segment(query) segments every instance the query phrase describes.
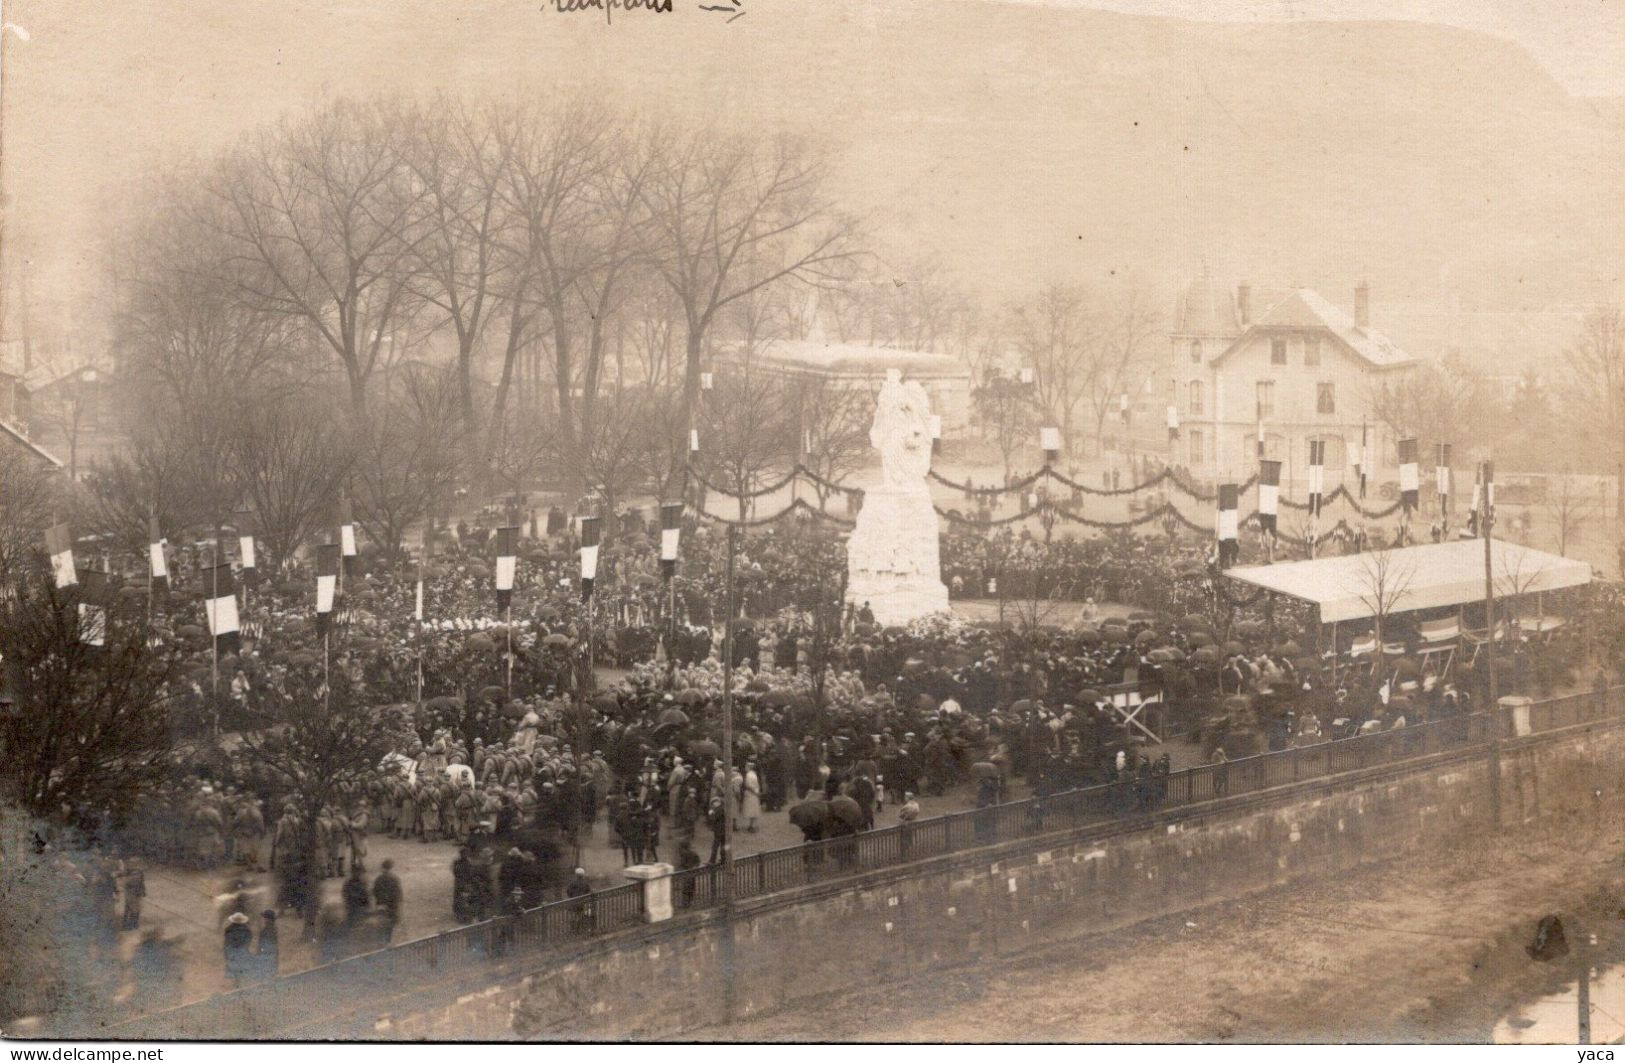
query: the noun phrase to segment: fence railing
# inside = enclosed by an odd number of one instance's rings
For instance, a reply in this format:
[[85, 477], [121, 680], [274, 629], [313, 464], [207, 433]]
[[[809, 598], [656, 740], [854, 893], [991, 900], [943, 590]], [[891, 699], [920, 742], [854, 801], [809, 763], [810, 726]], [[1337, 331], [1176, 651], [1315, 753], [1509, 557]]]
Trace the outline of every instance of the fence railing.
[[[1190, 768], [1147, 780], [1136, 778], [991, 806], [746, 856], [732, 861], [731, 897], [742, 900], [1008, 841], [1116, 823], [1132, 823], [1152, 813], [1403, 762], [1489, 742], [1494, 715], [1478, 713]], [[507, 957], [640, 925], [644, 920], [644, 884], [631, 882], [283, 976], [132, 1022], [167, 1037], [216, 1036], [249, 1021], [268, 1031], [291, 1029], [340, 1007], [379, 999], [428, 977], [445, 978]], [[1625, 687], [1534, 702], [1529, 706], [1528, 731], [1533, 734], [1620, 716]], [[672, 901], [678, 913], [713, 908], [724, 900], [724, 868], [708, 865], [671, 875]], [[1502, 738], [1514, 737], [1522, 728], [1514, 715], [1502, 713]]]

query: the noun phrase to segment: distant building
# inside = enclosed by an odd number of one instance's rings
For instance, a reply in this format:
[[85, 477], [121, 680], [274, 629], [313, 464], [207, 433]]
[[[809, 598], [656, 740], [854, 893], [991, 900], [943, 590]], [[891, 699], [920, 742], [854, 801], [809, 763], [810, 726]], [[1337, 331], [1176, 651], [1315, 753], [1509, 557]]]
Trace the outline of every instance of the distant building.
[[30, 434], [31, 402], [29, 389], [20, 374], [0, 367], [0, 448], [9, 456], [16, 454], [52, 469], [62, 469], [63, 463], [33, 440]]
[[1369, 288], [1363, 283], [1356, 289], [1352, 316], [1308, 288], [1256, 289], [1244, 283], [1229, 291], [1203, 277], [1193, 282], [1177, 300], [1171, 332], [1165, 403], [1178, 409], [1181, 437], [1170, 444], [1169, 461], [1205, 478], [1245, 480], [1257, 467], [1259, 429], [1263, 428], [1264, 456], [1284, 463], [1283, 478], [1300, 481], [1306, 474], [1309, 440], [1326, 440], [1326, 489], [1342, 484], [1364, 429], [1379, 472], [1397, 465], [1393, 434], [1371, 418], [1370, 397], [1382, 378], [1407, 371], [1416, 361], [1371, 325]]
[[971, 370], [956, 357], [942, 354], [849, 344], [829, 343], [816, 339], [774, 342], [754, 357], [755, 367], [789, 377], [819, 377], [847, 386], [860, 388], [877, 395], [889, 369], [898, 369], [905, 380], [920, 381], [929, 396], [932, 414], [941, 417], [944, 437], [960, 435], [969, 424], [971, 409]]

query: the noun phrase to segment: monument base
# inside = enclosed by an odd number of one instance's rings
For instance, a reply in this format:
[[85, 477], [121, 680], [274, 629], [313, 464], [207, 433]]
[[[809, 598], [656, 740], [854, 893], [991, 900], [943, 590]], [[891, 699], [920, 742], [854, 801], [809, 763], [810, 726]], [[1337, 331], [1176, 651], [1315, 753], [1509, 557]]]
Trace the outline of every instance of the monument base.
[[879, 623], [886, 626], [902, 625], [916, 619], [949, 611], [948, 590], [941, 580], [937, 517], [928, 488], [922, 483], [917, 487], [881, 486], [867, 491], [848, 545], [848, 577], [847, 600], [860, 610], [866, 603]]

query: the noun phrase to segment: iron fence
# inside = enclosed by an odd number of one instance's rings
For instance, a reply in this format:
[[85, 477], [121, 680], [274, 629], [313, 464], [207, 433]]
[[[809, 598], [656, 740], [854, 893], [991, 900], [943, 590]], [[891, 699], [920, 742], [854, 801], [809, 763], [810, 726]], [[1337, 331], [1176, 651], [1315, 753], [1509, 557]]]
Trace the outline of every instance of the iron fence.
[[[745, 856], [734, 861], [729, 882], [720, 864], [679, 871], [671, 876], [672, 903], [677, 912], [704, 910], [724, 902], [726, 884], [737, 901], [1033, 836], [1080, 830], [1114, 822], [1131, 824], [1158, 811], [1250, 794], [1294, 783], [1331, 777], [1487, 743], [1495, 716], [1479, 713], [1199, 766], [1148, 779], [1136, 778], [980, 808]], [[645, 921], [643, 883], [631, 882], [279, 977], [136, 1021], [167, 1037], [214, 1036], [245, 1021], [262, 1021], [268, 1029], [294, 1028], [314, 1014], [330, 1014], [342, 1001], [363, 1002], [427, 977], [446, 978], [510, 956], [637, 926]], [[1501, 714], [1502, 738], [1601, 721], [1620, 715], [1622, 687], [1531, 703], [1525, 721], [1519, 712]]]

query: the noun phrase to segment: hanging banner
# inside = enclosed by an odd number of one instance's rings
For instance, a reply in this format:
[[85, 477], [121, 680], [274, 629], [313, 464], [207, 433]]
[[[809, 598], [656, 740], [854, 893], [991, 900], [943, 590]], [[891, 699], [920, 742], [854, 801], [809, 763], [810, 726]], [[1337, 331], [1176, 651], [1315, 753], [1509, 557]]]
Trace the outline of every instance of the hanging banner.
[[77, 585], [78, 579], [73, 551], [73, 540], [67, 524], [56, 524], [46, 529], [46, 543], [53, 573], [54, 585], [59, 589]]
[[1238, 516], [1239, 489], [1235, 483], [1220, 485], [1218, 489], [1218, 504], [1216, 520], [1216, 536], [1218, 543], [1219, 563], [1221, 567], [1227, 567], [1235, 561], [1239, 553]]
[[1281, 461], [1265, 460], [1260, 463], [1260, 469], [1258, 489], [1258, 501], [1259, 521], [1261, 529], [1271, 535], [1277, 534], [1280, 474], [1282, 466]]
[[1419, 506], [1419, 486], [1418, 441], [1414, 438], [1400, 439], [1397, 445], [1399, 461], [1399, 473], [1401, 502], [1407, 515]]
[[514, 526], [496, 528], [494, 583], [499, 610], [507, 610], [511, 605], [511, 597], [516, 575], [518, 527]]
[[1325, 440], [1309, 440], [1308, 503], [1311, 517], [1318, 519], [1321, 514], [1324, 497], [1324, 482]]
[[329, 543], [317, 546], [316, 589], [316, 613], [319, 632], [326, 634], [335, 603], [337, 581], [341, 562], [340, 545]]
[[581, 518], [580, 572], [582, 597], [584, 601], [592, 598], [593, 584], [596, 577], [601, 529], [599, 517], [587, 516]]
[[1451, 467], [1452, 445], [1447, 443], [1436, 444], [1436, 467], [1435, 471], [1436, 487], [1441, 515], [1449, 515], [1449, 502], [1452, 491], [1452, 472]]
[[669, 581], [674, 574], [678, 557], [681, 523], [684, 506], [680, 501], [661, 504], [661, 549], [660, 558], [663, 577]]
[[156, 516], [150, 516], [149, 521], [149, 567], [151, 579], [155, 589], [165, 586], [168, 580], [168, 566], [159, 521]]
[[1166, 419], [1168, 434], [1169, 443], [1176, 441], [1180, 438], [1180, 420], [1177, 406], [1173, 404], [1168, 404], [1166, 414]]

